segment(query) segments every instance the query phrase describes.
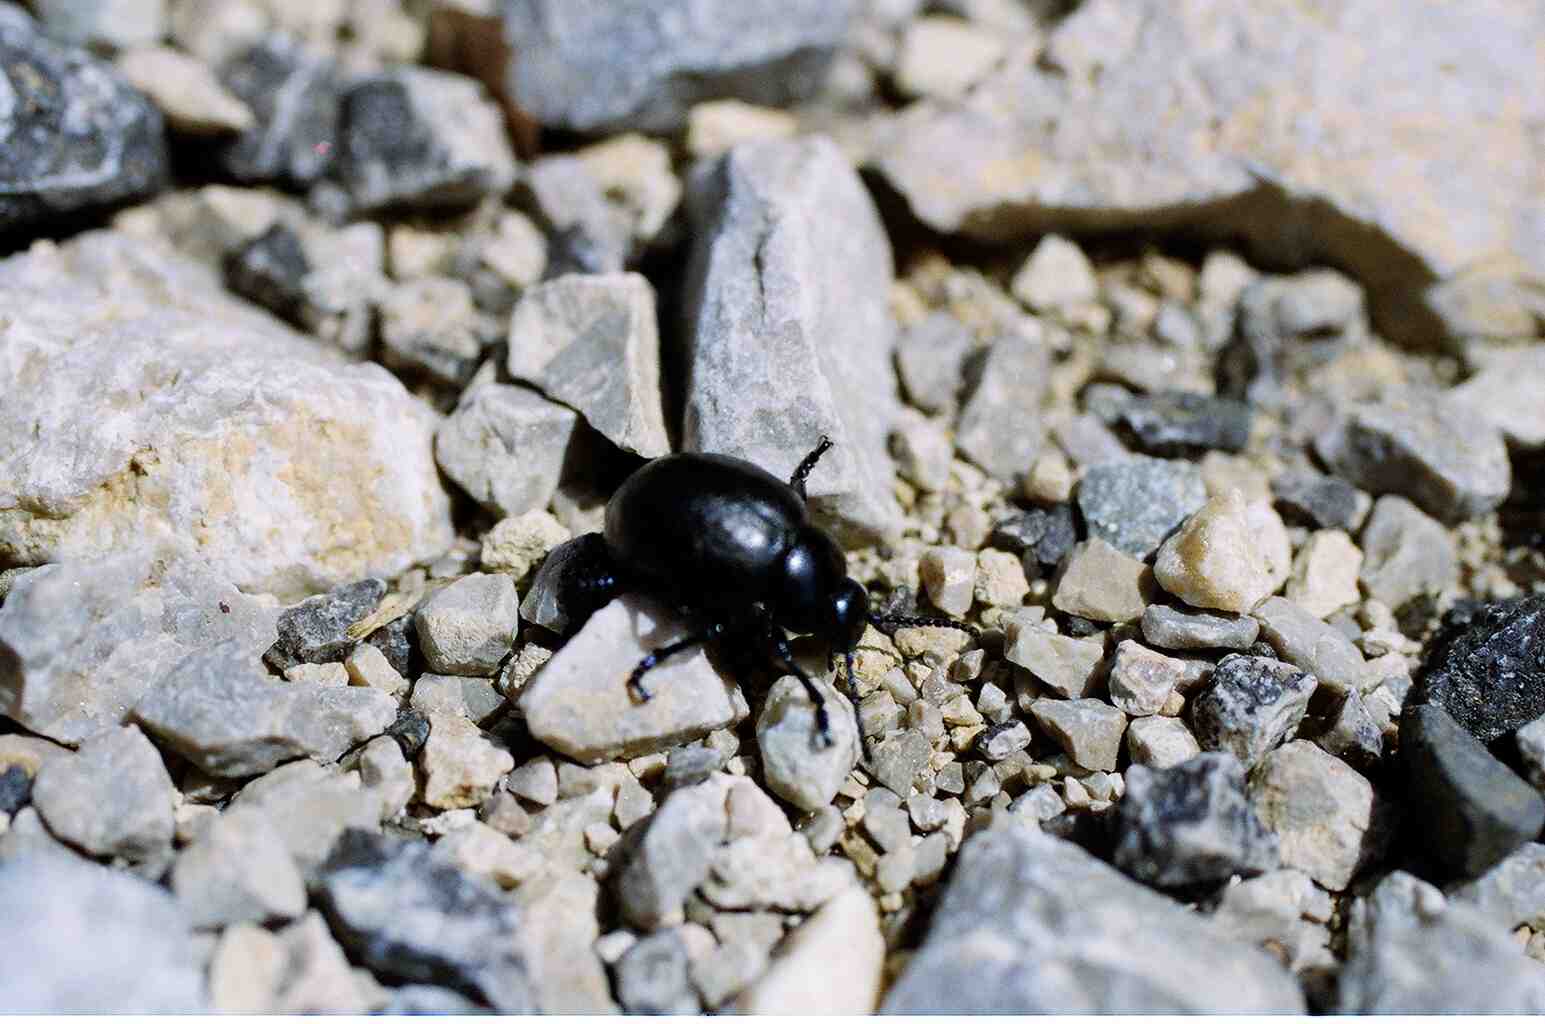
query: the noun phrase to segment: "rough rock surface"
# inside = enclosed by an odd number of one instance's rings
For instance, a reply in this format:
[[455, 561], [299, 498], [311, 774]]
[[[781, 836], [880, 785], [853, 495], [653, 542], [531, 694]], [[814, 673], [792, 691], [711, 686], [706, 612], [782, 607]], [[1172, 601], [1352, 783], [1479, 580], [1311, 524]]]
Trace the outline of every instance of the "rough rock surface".
[[886, 995], [881, 1009], [901, 1013], [950, 1012], [1303, 1012], [1303, 995], [1289, 974], [1269, 955], [1235, 940], [1184, 907], [1128, 879], [1068, 841], [1009, 824], [975, 835], [965, 846], [921, 948]]
[[[1540, 180], [1526, 125], [1541, 112], [1545, 75], [1532, 42], [1541, 32], [1540, 10], [1499, 1], [1461, 12], [1437, 2], [1392, 6], [1365, 0], [1325, 12], [1198, 2], [1177, 9], [1163, 0], [1086, 3], [1054, 29], [1038, 62], [1013, 63], [961, 100], [924, 102], [903, 113], [877, 159], [878, 168], [931, 228], [995, 240], [1023, 237], [1060, 224], [1108, 229], [1162, 223], [1246, 237], [1264, 255], [1336, 263], [1368, 285], [1381, 328], [1394, 337], [1422, 341], [1434, 322], [1421, 294], [1429, 285], [1495, 259], [1487, 273], [1467, 273], [1453, 288], [1468, 293], [1545, 274], [1545, 250], [1538, 242]], [[1450, 52], [1452, 38], [1475, 32], [1475, 45], [1449, 65], [1449, 90], [1411, 71], [1430, 55]], [[1468, 184], [1499, 166], [1513, 168], [1480, 193]], [[1305, 125], [1313, 125], [1314, 145], [1304, 144]]]
[[1545, 713], [1545, 595], [1535, 595], [1518, 602], [1502, 602], [1473, 612], [1468, 622], [1452, 619], [1445, 623], [1445, 631], [1428, 652], [1418, 693], [1443, 706], [1448, 714], [1485, 744], [1524, 726]]
[[337, 136], [341, 75], [335, 61], [284, 32], [255, 38], [250, 45], [231, 54], [219, 69], [222, 84], [250, 108], [256, 124], [221, 147], [216, 158], [221, 167], [239, 181], [281, 183], [305, 188], [329, 171], [336, 155], [332, 145]]
[[757, 743], [768, 789], [803, 811], [815, 811], [830, 804], [848, 773], [858, 762], [861, 745], [849, 698], [818, 678], [815, 683], [825, 698], [832, 744], [827, 748], [820, 744], [813, 706], [799, 681], [790, 675], [777, 680], [769, 690], [756, 725]]
[[92, 556], [158, 537], [192, 546], [217, 574], [243, 589], [293, 598], [367, 574], [391, 575], [445, 550], [452, 537], [448, 500], [432, 461], [431, 441], [438, 417], [378, 365], [344, 363], [325, 349], [227, 296], [209, 271], [153, 243], [115, 232], [92, 232], [57, 247], [42, 247], [0, 262], [0, 305], [7, 309], [9, 343], [0, 348], [5, 375], [21, 384], [0, 411], [0, 556], [25, 565]]
[[1292, 735], [1303, 718], [1317, 683], [1315, 677], [1274, 659], [1235, 654], [1224, 657], [1212, 674], [1211, 684], [1192, 703], [1191, 718], [1197, 737], [1204, 749], [1232, 751], [1248, 768], [1260, 760], [1266, 753]]
[[32, 788], [32, 802], [52, 832], [57, 837], [93, 855], [105, 857], [120, 856], [130, 861], [150, 860], [168, 855], [174, 830], [173, 809], [176, 792], [159, 753], [138, 728], [127, 726], [104, 731], [82, 743], [75, 756], [52, 759], [40, 767]]
[[807, 481], [813, 513], [848, 533], [873, 536], [894, 527], [898, 512], [888, 484], [893, 469], [886, 442], [897, 407], [890, 364], [894, 332], [887, 305], [892, 273], [890, 246], [874, 206], [849, 163], [828, 139], [738, 145], [694, 180], [687, 202], [698, 237], [687, 285], [689, 387], [685, 403], [683, 448], [739, 456], [784, 477], [827, 434], [835, 443]]
[[854, 5], [848, 0], [800, 0], [774, 8], [728, 0], [669, 0], [665, 4], [640, 0], [508, 0], [503, 4], [504, 32], [518, 56], [512, 62], [508, 77], [515, 101], [542, 124], [580, 132], [637, 130], [665, 135], [685, 126], [688, 109], [699, 101], [730, 97], [765, 106], [783, 106], [813, 93], [843, 36]]
[[442, 422], [435, 439], [435, 455], [444, 473], [482, 505], [501, 516], [510, 516], [545, 507], [557, 489], [565, 457], [580, 421], [575, 411], [548, 399], [528, 388], [488, 382], [472, 384], [464, 393], [455, 411]]
[[1183, 521], [1203, 506], [1208, 496], [1200, 471], [1192, 463], [1138, 457], [1118, 462], [1091, 466], [1078, 487], [1077, 500], [1090, 534], [1139, 559], [1146, 559]]
[[243, 593], [194, 560], [156, 558], [153, 551], [139, 550], [47, 566], [18, 579], [0, 610], [0, 711], [40, 735], [72, 744], [123, 721], [148, 686], [183, 657], [227, 640], [244, 655], [258, 655], [275, 640], [275, 611]]
[[169, 176], [169, 159], [160, 112], [111, 67], [80, 49], [51, 42], [21, 10], [9, 4], [0, 8], [0, 93], [7, 98], [0, 112], [0, 137], [9, 140], [0, 157], [0, 234], [43, 229], [63, 215], [106, 205], [161, 189]]
[[653, 697], [640, 702], [626, 683], [632, 670], [649, 651], [688, 635], [686, 625], [654, 600], [630, 595], [618, 599], [592, 616], [578, 634], [537, 673], [520, 697], [520, 706], [533, 736], [569, 757], [591, 764], [617, 757], [634, 757], [701, 737], [744, 716], [745, 706], [734, 683], [721, 677], [701, 647], [666, 660], [644, 676], [643, 684]]
[[878, 915], [869, 894], [855, 885], [833, 897], [786, 939], [764, 975], [737, 1000], [736, 1010], [747, 1014], [871, 1014], [875, 1010], [885, 949]]
[[1370, 829], [1374, 822], [1375, 793], [1371, 784], [1352, 768], [1305, 740], [1295, 740], [1267, 754], [1250, 778], [1250, 802], [1260, 820], [1280, 838], [1282, 865], [1303, 870], [1328, 890], [1345, 889], [1358, 869], [1377, 852]]

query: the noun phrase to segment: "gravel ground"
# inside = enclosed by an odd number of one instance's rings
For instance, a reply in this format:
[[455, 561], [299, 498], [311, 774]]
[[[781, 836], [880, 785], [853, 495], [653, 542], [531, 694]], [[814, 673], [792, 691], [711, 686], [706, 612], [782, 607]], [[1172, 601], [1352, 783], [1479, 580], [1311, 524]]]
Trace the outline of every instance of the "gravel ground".
[[[1172, 5], [1164, 0], [501, 0], [0, 0], [0, 247], [0, 1010], [8, 1012], [1545, 1012], [1545, 204], [1540, 7], [1360, 0], [1315, 15], [1271, 2]], [[829, 747], [799, 681], [724, 643], [667, 659], [640, 704], [624, 682], [643, 654], [693, 631], [690, 610], [635, 592], [586, 615], [557, 583], [593, 556], [608, 497], [644, 461], [676, 450], [736, 454], [784, 478], [824, 434], [837, 442], [809, 478], [809, 505], [879, 609], [975, 626], [867, 629], [849, 681], [812, 637], [793, 649], [833, 712]]]

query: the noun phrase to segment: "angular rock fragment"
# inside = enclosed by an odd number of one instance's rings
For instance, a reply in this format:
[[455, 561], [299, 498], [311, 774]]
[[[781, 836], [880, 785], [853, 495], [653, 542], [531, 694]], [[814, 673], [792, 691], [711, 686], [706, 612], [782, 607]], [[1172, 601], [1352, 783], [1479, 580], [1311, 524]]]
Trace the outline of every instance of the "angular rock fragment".
[[577, 413], [527, 388], [489, 382], [474, 385], [465, 392], [455, 411], [441, 425], [435, 436], [435, 456], [444, 473], [481, 504], [502, 517], [544, 507], [556, 492], [566, 453], [578, 425]]
[[425, 276], [384, 289], [378, 302], [382, 363], [396, 370], [424, 374], [444, 384], [462, 386], [472, 379], [482, 361], [485, 347], [496, 340], [501, 332], [491, 319], [481, 315], [475, 307], [472, 289], [466, 282], [448, 277]]
[[1313, 675], [1331, 692], [1344, 693], [1362, 687], [1367, 670], [1363, 657], [1345, 634], [1316, 617], [1293, 601], [1279, 597], [1271, 597], [1257, 605], [1251, 615], [1260, 623], [1262, 639], [1269, 643], [1281, 659]]
[[1081, 767], [1096, 771], [1115, 771], [1122, 740], [1127, 724], [1126, 714], [1102, 701], [1091, 699], [1063, 700], [1044, 698], [1031, 704], [1031, 712], [1037, 723], [1055, 739], [1073, 761]]
[[1371, 859], [1376, 848], [1368, 831], [1375, 826], [1375, 793], [1370, 783], [1355, 770], [1307, 741], [1298, 739], [1268, 753], [1252, 774], [1250, 784], [1250, 804], [1263, 823], [1279, 838], [1283, 866], [1302, 869], [1319, 883], [1332, 891], [1344, 889], [1362, 865]]
[[1091, 536], [1103, 539], [1118, 549], [1140, 559], [1147, 559], [1172, 531], [1207, 502], [1207, 493], [1200, 471], [1191, 463], [1140, 457], [1090, 466], [1079, 485], [1076, 499]]
[[319, 765], [307, 759], [287, 763], [248, 783], [234, 799], [230, 810], [253, 809], [265, 816], [305, 878], [312, 879], [341, 836], [349, 829], [375, 830], [381, 818], [381, 801], [364, 790], [361, 774], [340, 772], [336, 767]]
[[626, 837], [612, 879], [623, 916], [636, 927], [649, 930], [679, 919], [684, 901], [708, 876], [714, 853], [727, 834], [726, 789], [719, 779], [712, 779], [671, 793], [649, 819]]
[[51, 759], [40, 767], [32, 787], [31, 801], [55, 836], [95, 856], [124, 858], [135, 863], [168, 855], [174, 829], [173, 808], [177, 792], [157, 750], [136, 727], [128, 726], [107, 730], [83, 742], [75, 756]]
[[1211, 685], [1192, 700], [1191, 717], [1196, 736], [1205, 750], [1230, 750], [1248, 768], [1253, 766], [1268, 752], [1293, 734], [1304, 716], [1317, 682], [1315, 677], [1274, 659], [1232, 654], [1224, 657], [1213, 671]]
[[379, 606], [386, 593], [385, 581], [378, 578], [367, 578], [338, 587], [325, 594], [310, 597], [283, 610], [277, 620], [278, 639], [264, 658], [281, 670], [297, 663], [319, 664], [338, 661], [347, 656], [359, 642], [349, 635], [350, 628], [365, 618]]
[[860, 741], [849, 698], [821, 679], [814, 680], [824, 697], [832, 745], [821, 745], [813, 707], [801, 683], [790, 675], [773, 683], [756, 724], [757, 744], [768, 789], [805, 812], [830, 805], [844, 779], [859, 761]]
[[698, 238], [689, 276], [686, 304], [689, 379], [682, 434], [683, 449], [740, 456], [779, 475], [791, 471], [824, 433], [836, 443], [808, 479], [812, 512], [844, 533], [872, 537], [894, 526], [899, 512], [891, 494], [887, 436], [897, 408], [891, 365], [893, 330], [888, 308], [892, 269], [889, 243], [872, 203], [851, 166], [829, 140], [812, 138], [795, 141], [746, 144], [735, 148], [692, 182], [687, 201]]
[[735, 1009], [743, 1013], [816, 1013], [873, 1014], [880, 991], [884, 946], [879, 917], [869, 894], [855, 885], [833, 897], [784, 941], [765, 974], [740, 996]]
[[1010, 620], [1006, 638], [1005, 660], [1030, 671], [1050, 690], [1066, 698], [1082, 698], [1093, 692], [1104, 657], [1104, 645], [1098, 642], [1059, 635], [1022, 620]]
[[1170, 768], [1189, 760], [1202, 751], [1195, 737], [1180, 719], [1161, 716], [1150, 716], [1136, 719], [1129, 723], [1126, 735], [1127, 751], [1132, 762], [1154, 769]]
[[1209, 499], [1159, 550], [1154, 563], [1154, 576], [1163, 588], [1194, 607], [1240, 613], [1248, 612], [1275, 589], [1271, 576], [1270, 554], [1262, 549], [1259, 533], [1252, 528], [1241, 493], [1232, 489], [1224, 495]]
[[1365, 559], [1359, 572], [1359, 581], [1372, 597], [1395, 609], [1424, 594], [1437, 593], [1457, 582], [1459, 567], [1458, 551], [1454, 539], [1443, 525], [1422, 512], [1407, 499], [1396, 495], [1385, 495], [1376, 501], [1361, 538]]
[[287, 35], [274, 34], [255, 41], [250, 47], [230, 55], [220, 68], [220, 83], [249, 108], [256, 124], [220, 149], [217, 158], [223, 169], [241, 182], [271, 182], [304, 189], [326, 175], [335, 160], [341, 75], [334, 61]]
[[1128, 622], [1141, 616], [1156, 591], [1152, 572], [1144, 563], [1097, 537], [1074, 546], [1058, 575], [1052, 603], [1058, 610], [1098, 622]]
[[1115, 410], [1115, 419], [1136, 439], [1136, 449], [1156, 456], [1180, 456], [1213, 450], [1228, 452], [1242, 452], [1248, 444], [1253, 420], [1251, 408], [1243, 402], [1183, 391], [1160, 391], [1155, 393], [1131, 396]]
[[1457, 608], [1445, 617], [1444, 626], [1426, 653], [1418, 692], [1419, 698], [1439, 704], [1457, 722], [1483, 743], [1489, 743], [1528, 724], [1545, 713], [1545, 595], [1536, 594], [1516, 601], [1501, 602], [1464, 612]]
[[261, 923], [270, 919], [287, 920], [300, 916], [307, 904], [303, 880], [283, 839], [263, 810], [244, 806], [220, 814], [194, 843], [180, 853], [171, 874], [171, 887], [197, 927], [222, 927], [240, 922]]
[[428, 805], [448, 810], [479, 806], [487, 799], [500, 779], [514, 767], [514, 760], [507, 750], [487, 739], [477, 727], [461, 715], [438, 712], [429, 716], [430, 726], [429, 736], [418, 756], [418, 764], [423, 774], [422, 800]]
[[898, 336], [895, 357], [900, 380], [911, 403], [926, 413], [935, 414], [953, 407], [962, 384], [962, 369], [967, 355], [975, 344], [969, 326], [956, 317], [944, 312], [934, 312], [907, 328]]
[[955, 429], [956, 447], [961, 453], [997, 478], [1011, 482], [1028, 471], [1046, 439], [1038, 409], [1045, 394], [1051, 355], [1042, 341], [1014, 332], [1005, 334], [967, 360], [964, 368], [965, 386]]
[[538, 285], [524, 293], [511, 316], [508, 367], [511, 376], [541, 389], [545, 395], [578, 411], [594, 429], [620, 448], [652, 459], [670, 451], [665, 425], [660, 382], [660, 347], [653, 288], [639, 274], [570, 275]]
[[1367, 514], [1370, 503], [1368, 496], [1340, 478], [1305, 470], [1284, 473], [1271, 480], [1272, 495], [1283, 515], [1295, 523], [1300, 522], [1322, 529], [1352, 530], [1358, 527]]
[[1259, 633], [1259, 624], [1253, 617], [1151, 604], [1143, 612], [1141, 622], [1144, 637], [1156, 646], [1172, 650], [1192, 650], [1217, 648], [1245, 651], [1253, 645]]
[[424, 601], [415, 612], [415, 625], [426, 663], [434, 672], [470, 676], [492, 676], [511, 649], [519, 622], [518, 600], [511, 577], [502, 573], [476, 573], [461, 578]]
[[1133, 716], [1145, 716], [1159, 713], [1185, 676], [1185, 663], [1150, 650], [1133, 640], [1123, 640], [1117, 647], [1109, 682], [1111, 702], [1119, 709]]

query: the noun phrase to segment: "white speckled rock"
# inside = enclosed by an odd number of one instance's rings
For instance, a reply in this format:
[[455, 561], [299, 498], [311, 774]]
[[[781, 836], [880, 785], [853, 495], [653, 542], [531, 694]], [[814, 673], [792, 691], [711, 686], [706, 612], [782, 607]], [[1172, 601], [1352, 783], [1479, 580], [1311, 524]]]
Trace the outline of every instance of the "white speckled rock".
[[439, 417], [386, 371], [371, 363], [350, 363], [225, 293], [212, 272], [149, 240], [95, 231], [58, 246], [46, 242], [0, 263], [0, 307], [7, 311], [0, 349], [0, 377], [18, 383], [0, 409], [0, 558], [28, 565], [97, 555], [162, 537], [192, 546], [223, 577], [248, 592], [267, 591], [291, 599], [369, 574], [394, 575], [445, 550], [452, 538], [449, 504], [433, 462], [431, 442]]
[[146, 688], [185, 656], [228, 640], [244, 655], [259, 655], [276, 641], [277, 610], [245, 594], [195, 560], [158, 557], [153, 550], [140, 549], [43, 567], [16, 581], [0, 612], [0, 712], [39, 734], [70, 744], [123, 722]]
[[590, 617], [583, 628], [536, 673], [519, 700], [532, 736], [568, 757], [591, 764], [620, 757], [634, 757], [695, 739], [743, 718], [747, 710], [735, 684], [721, 677], [700, 647], [665, 660], [642, 680], [653, 698], [645, 703], [637, 700], [627, 685], [628, 675], [647, 652], [688, 635], [685, 624], [656, 601], [632, 595], [617, 599]]

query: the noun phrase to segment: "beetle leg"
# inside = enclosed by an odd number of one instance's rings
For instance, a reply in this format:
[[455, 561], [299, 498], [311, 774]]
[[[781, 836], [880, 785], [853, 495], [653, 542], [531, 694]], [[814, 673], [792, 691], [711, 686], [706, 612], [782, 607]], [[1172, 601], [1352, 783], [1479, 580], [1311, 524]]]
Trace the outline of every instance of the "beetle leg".
[[654, 668], [663, 660], [688, 649], [705, 643], [722, 632], [723, 627], [716, 624], [706, 629], [652, 650], [641, 659], [629, 675], [627, 686], [641, 702], [646, 702], [652, 698], [652, 694], [642, 685], [642, 678], [646, 672]]
[[832, 447], [833, 443], [828, 436], [823, 434], [820, 438], [815, 448], [803, 458], [794, 471], [789, 482], [801, 499], [806, 499], [806, 481], [824, 453]]
[[946, 617], [937, 616], [886, 615], [872, 614], [867, 617], [869, 622], [877, 627], [888, 626], [915, 627], [940, 627], [958, 629], [979, 640], [980, 631], [972, 625]]
[[809, 676], [796, 662], [786, 636], [769, 623], [768, 638], [773, 649], [773, 662], [780, 670], [793, 675], [800, 681], [815, 708], [817, 732], [820, 746], [829, 748], [835, 743], [831, 735], [829, 715], [824, 697]]

